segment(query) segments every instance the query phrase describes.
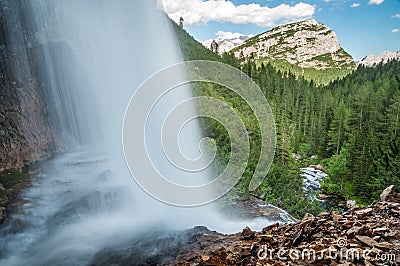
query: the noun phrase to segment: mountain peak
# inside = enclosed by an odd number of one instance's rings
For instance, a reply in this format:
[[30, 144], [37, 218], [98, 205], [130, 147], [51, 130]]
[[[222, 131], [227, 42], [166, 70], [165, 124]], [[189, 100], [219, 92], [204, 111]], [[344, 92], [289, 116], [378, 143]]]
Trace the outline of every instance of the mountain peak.
[[286, 25], [297, 24], [312, 25], [322, 25], [324, 24], [320, 23], [314, 19], [310, 19], [302, 21], [286, 24]]
[[[225, 53], [230, 51], [236, 47], [241, 45], [250, 38], [254, 36], [255, 35], [244, 35], [246, 34], [227, 32], [226, 32], [221, 31], [217, 32], [218, 37], [215, 40], [217, 44], [218, 44], [219, 48], [218, 50], [219, 54]], [[203, 41], [202, 43], [206, 48], [210, 49], [211, 45], [211, 44], [214, 40], [212, 39], [208, 39], [210, 40]]]
[[325, 25], [313, 19], [281, 25], [249, 39], [242, 45], [237, 47], [232, 50], [237, 58], [251, 58], [259, 62], [269, 62], [278, 66], [284, 66], [283, 70], [290, 68], [292, 71], [297, 71], [296, 75], [301, 75], [308, 79], [313, 79], [312, 75], [315, 75], [315, 70], [319, 70], [330, 71], [329, 75], [318, 74], [321, 78], [320, 83], [325, 83], [345, 75], [355, 68], [355, 64], [353, 59], [340, 45], [335, 32]]
[[309, 20], [282, 25], [261, 34], [249, 40], [238, 48], [234, 49], [235, 55], [239, 57], [241, 53], [245, 56], [255, 55], [256, 58], [280, 59], [299, 66], [303, 68], [310, 68], [321, 69], [347, 67], [354, 68], [353, 59], [341, 48], [336, 35], [332, 30], [323, 24], [313, 19]]
[[378, 55], [376, 55], [370, 54], [361, 59], [357, 64], [358, 65], [366, 66], [368, 67], [372, 67], [378, 64], [382, 63], [384, 64], [392, 60], [396, 60], [400, 61], [400, 50], [396, 52], [393, 52], [386, 50], [385, 51]]

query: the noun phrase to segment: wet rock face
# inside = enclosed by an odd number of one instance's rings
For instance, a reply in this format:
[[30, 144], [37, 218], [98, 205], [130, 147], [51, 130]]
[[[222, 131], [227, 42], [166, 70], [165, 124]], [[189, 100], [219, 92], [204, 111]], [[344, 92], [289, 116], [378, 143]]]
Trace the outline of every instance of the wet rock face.
[[53, 140], [51, 130], [45, 116], [45, 109], [42, 97], [33, 82], [18, 89], [15, 84], [0, 84], [0, 155], [0, 171], [13, 168], [20, 169], [37, 161], [48, 159], [52, 153]]
[[[24, 41], [24, 33], [22, 24], [17, 15], [10, 16], [13, 12], [8, 10], [6, 15], [3, 14], [0, 19], [0, 129], [0, 172], [8, 169], [15, 168], [20, 169], [35, 162], [49, 158], [51, 156], [53, 147], [53, 139], [51, 130], [46, 113], [46, 109], [41, 89], [37, 82], [31, 67], [33, 63]], [[17, 8], [16, 0], [14, 3], [8, 1], [0, 1], [0, 11], [2, 14], [4, 9], [10, 10]]]
[[107, 248], [95, 255], [92, 261], [89, 265], [93, 266], [112, 265], [174, 265], [176, 257], [180, 254], [188, 254], [188, 260], [190, 260], [190, 252], [199, 251], [204, 247], [208, 246], [218, 240], [223, 238], [223, 235], [213, 231], [209, 231], [206, 227], [195, 227], [195, 228], [182, 232], [168, 232], [156, 231], [150, 232], [141, 236], [136, 236], [134, 240], [130, 241], [123, 246], [119, 246]]

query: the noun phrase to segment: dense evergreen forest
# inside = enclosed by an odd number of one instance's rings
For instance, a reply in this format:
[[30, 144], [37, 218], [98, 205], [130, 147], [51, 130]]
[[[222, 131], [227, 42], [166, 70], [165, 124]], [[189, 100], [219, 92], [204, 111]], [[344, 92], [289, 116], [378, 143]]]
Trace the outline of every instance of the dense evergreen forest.
[[[360, 205], [368, 204], [377, 198], [382, 189], [392, 184], [399, 186], [400, 176], [400, 62], [394, 61], [374, 67], [359, 67], [352, 73], [327, 85], [319, 86], [310, 81], [297, 77], [289, 71], [283, 72], [275, 68], [270, 64], [260, 64], [246, 57], [240, 62], [231, 54], [217, 55], [208, 50], [173, 23], [177, 34], [179, 43], [186, 59], [203, 59], [220, 61], [241, 69], [257, 83], [268, 100], [275, 117], [277, 136], [276, 152], [274, 162], [266, 178], [256, 193], [267, 201], [286, 210], [297, 218], [308, 212], [317, 213], [321, 211], [319, 203], [305, 196], [302, 186], [302, 179], [298, 176], [299, 168], [314, 164], [322, 164], [329, 175], [323, 182], [323, 192], [354, 200]], [[251, 147], [250, 159], [242, 179], [227, 199], [249, 196], [247, 187], [258, 160], [260, 137], [258, 124], [250, 109], [242, 99], [227, 89], [208, 84], [196, 84], [194, 94], [211, 96], [223, 100], [234, 108], [241, 116], [249, 132]], [[215, 121], [203, 121], [202, 126], [204, 134], [215, 139], [219, 148], [218, 152], [219, 158], [218, 165], [222, 168], [229, 158], [230, 148], [229, 137], [224, 129]]]

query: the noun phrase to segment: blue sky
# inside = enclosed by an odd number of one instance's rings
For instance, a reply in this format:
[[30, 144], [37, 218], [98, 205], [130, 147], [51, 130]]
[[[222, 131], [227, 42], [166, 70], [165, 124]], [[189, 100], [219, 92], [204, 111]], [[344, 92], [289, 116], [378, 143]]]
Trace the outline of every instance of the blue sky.
[[185, 29], [199, 41], [217, 38], [216, 32], [221, 31], [256, 35], [281, 24], [313, 18], [319, 22], [323, 23], [336, 32], [340, 43], [344, 49], [356, 59], [360, 59], [367, 54], [379, 54], [385, 50], [394, 51], [400, 50], [400, 0], [295, 0], [291, 1], [279, 0], [170, 0], [161, 0], [167, 13], [175, 20], [181, 15], [185, 20]]

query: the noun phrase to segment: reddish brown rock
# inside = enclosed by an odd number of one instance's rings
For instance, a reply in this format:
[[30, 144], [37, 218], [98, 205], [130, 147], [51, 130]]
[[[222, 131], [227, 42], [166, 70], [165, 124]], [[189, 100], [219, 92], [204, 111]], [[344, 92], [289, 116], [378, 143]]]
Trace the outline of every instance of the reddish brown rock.
[[241, 239], [245, 239], [243, 240], [249, 239], [253, 239], [255, 234], [256, 233], [249, 228], [250, 227], [245, 227], [242, 232], [241, 235]]
[[334, 222], [339, 222], [339, 221], [342, 217], [336, 212], [332, 212], [332, 218]]
[[[261, 232], [253, 232], [247, 227], [241, 233], [223, 236], [219, 235], [211, 238], [207, 244], [202, 246], [202, 250], [191, 251], [196, 259], [184, 260], [185, 256], [181, 255], [173, 265], [211, 265], [210, 260], [216, 265], [352, 265], [360, 266], [365, 265], [400, 265], [400, 214], [400, 195], [390, 192], [390, 200], [375, 202], [366, 208], [356, 208], [343, 213], [322, 213], [317, 216], [307, 215], [297, 224], [273, 224], [264, 228]], [[392, 254], [391, 261], [379, 261], [379, 255]], [[359, 254], [359, 258], [354, 260], [342, 254]], [[363, 256], [363, 252], [368, 252], [367, 260]], [[337, 257], [329, 257], [330, 252]], [[223, 251], [219, 251], [222, 245], [224, 247]], [[315, 253], [310, 254], [310, 250]], [[207, 258], [206, 262], [203, 258]]]
[[363, 236], [357, 235], [354, 237], [362, 243], [370, 247], [372, 247], [377, 246], [378, 242], [371, 238], [367, 236]]
[[355, 226], [351, 228], [346, 232], [346, 235], [355, 235], [360, 233], [360, 231], [365, 227], [361, 226]]

